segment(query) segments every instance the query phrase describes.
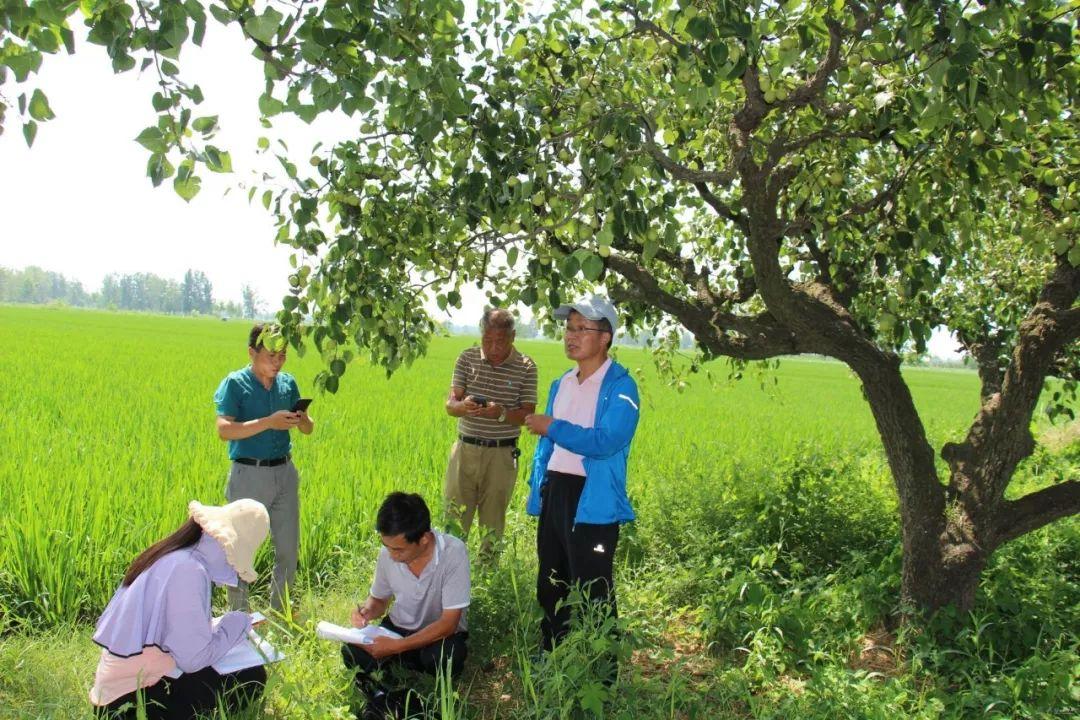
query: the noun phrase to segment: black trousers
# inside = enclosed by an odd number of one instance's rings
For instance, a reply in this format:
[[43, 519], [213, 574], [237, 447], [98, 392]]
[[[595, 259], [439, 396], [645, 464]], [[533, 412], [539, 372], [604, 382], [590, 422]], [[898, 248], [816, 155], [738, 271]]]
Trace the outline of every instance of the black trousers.
[[538, 562], [537, 599], [544, 612], [541, 627], [543, 649], [551, 650], [568, 631], [570, 620], [570, 607], [557, 608], [559, 602], [567, 599], [572, 585], [579, 584], [589, 601], [607, 604], [613, 616], [617, 614], [613, 577], [614, 554], [619, 534], [619, 524], [575, 524], [574, 520], [585, 481], [585, 477], [549, 471], [542, 493], [542, 506], [538, 524], [537, 543]]
[[[231, 713], [244, 709], [262, 695], [266, 681], [266, 671], [262, 665], [232, 673], [220, 674], [211, 667], [192, 673], [185, 673], [176, 679], [164, 677], [155, 684], [140, 691], [144, 697], [147, 720], [190, 720], [198, 716], [211, 715], [221, 704]], [[95, 708], [95, 718], [113, 720], [137, 720], [137, 691], [118, 698], [106, 706]], [[127, 703], [127, 709], [121, 709]]]
[[[433, 675], [450, 660], [451, 678], [456, 679], [462, 671], [467, 654], [467, 632], [459, 632], [423, 647], [377, 660], [359, 646], [346, 643], [341, 646], [344, 665], [355, 673], [355, 682], [358, 689], [369, 697], [376, 692], [392, 689], [372, 678], [375, 672], [381, 670], [388, 674], [393, 672], [412, 671]], [[399, 628], [387, 618], [382, 621], [382, 627], [407, 637], [415, 632]]]

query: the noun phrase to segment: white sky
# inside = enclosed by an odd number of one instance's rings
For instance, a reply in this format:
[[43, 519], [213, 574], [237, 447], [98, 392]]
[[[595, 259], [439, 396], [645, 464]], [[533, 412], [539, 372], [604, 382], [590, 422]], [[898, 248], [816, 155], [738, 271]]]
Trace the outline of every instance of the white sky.
[[[266, 308], [275, 307], [287, 290], [289, 247], [274, 245], [272, 217], [257, 199], [249, 206], [246, 192], [258, 169], [274, 158], [256, 153], [256, 140], [263, 135], [285, 138], [298, 166], [317, 141], [329, 144], [352, 130], [346, 117], [320, 118], [311, 127], [291, 116], [276, 116], [271, 132], [260, 126], [257, 101], [263, 85], [261, 64], [249, 54], [236, 27], [209, 22], [203, 48], [187, 47], [181, 57], [181, 79], [200, 85], [206, 97], [197, 114], [219, 116], [220, 131], [212, 144], [231, 153], [234, 173], [222, 176], [200, 168], [202, 191], [188, 204], [173, 192], [170, 178], [155, 190], [144, 172], [149, 152], [133, 140], [145, 127], [157, 123], [150, 99], [157, 86], [155, 72], [114, 74], [104, 50], [80, 39], [74, 56], [46, 56], [40, 72], [26, 87], [4, 87], [9, 104], [39, 84], [46, 93], [57, 118], [40, 124], [33, 148], [27, 148], [14, 106], [8, 110], [0, 146], [0, 266], [19, 269], [33, 264], [80, 281], [88, 291], [99, 290], [105, 274], [147, 272], [179, 281], [188, 268], [205, 271], [213, 285], [215, 299], [239, 301], [243, 284], [252, 284]], [[481, 292], [464, 292], [464, 308], [450, 319], [459, 324], [475, 323], [483, 303]], [[929, 348], [932, 354], [951, 358], [955, 343], [936, 331]]]

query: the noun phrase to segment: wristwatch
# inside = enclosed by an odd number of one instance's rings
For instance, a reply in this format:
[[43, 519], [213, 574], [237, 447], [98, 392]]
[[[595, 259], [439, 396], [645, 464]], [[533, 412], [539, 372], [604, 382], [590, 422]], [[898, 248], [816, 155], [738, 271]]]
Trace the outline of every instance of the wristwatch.
[[497, 419], [500, 422], [505, 422], [506, 418], [506, 410], [504, 406], [502, 409], [501, 407], [500, 413]]

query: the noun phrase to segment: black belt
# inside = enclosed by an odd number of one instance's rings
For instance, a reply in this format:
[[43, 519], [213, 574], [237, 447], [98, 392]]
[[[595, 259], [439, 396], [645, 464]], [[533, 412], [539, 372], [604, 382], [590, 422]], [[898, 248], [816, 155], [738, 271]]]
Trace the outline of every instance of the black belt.
[[516, 446], [518, 438], [492, 439], [488, 439], [472, 437], [461, 435], [459, 437], [462, 442], [483, 447], [494, 448]]
[[282, 457], [270, 459], [236, 458], [234, 462], [245, 465], [260, 467], [272, 467], [282, 465], [289, 461], [291, 456], [287, 455]]

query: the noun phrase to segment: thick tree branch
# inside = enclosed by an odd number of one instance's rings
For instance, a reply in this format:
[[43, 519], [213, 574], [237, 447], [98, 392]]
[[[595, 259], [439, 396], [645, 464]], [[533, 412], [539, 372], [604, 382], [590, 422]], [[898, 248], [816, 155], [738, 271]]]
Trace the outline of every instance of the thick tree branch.
[[834, 128], [829, 128], [812, 133], [792, 141], [787, 141], [785, 136], [779, 135], [771, 142], [768, 151], [770, 164], [775, 165], [784, 157], [790, 154], [804, 149], [810, 146], [823, 141], [840, 141], [854, 139], [873, 141], [881, 139], [880, 134], [876, 132], [867, 130], [843, 132]]
[[642, 17], [634, 6], [627, 4], [623, 4], [619, 7], [633, 17], [636, 31], [646, 33], [669, 43], [676, 48], [686, 47], [697, 56], [700, 61], [709, 62], [701, 49], [694, 44], [682, 43], [670, 33], [650, 20]]
[[1014, 501], [1005, 502], [997, 514], [994, 530], [994, 538], [998, 546], [1055, 521], [1080, 513], [1080, 482], [1071, 479], [1064, 482], [1034, 492]]
[[1031, 420], [1045, 381], [1058, 355], [1066, 344], [1075, 340], [1076, 318], [1073, 305], [1080, 293], [1080, 268], [1073, 267], [1065, 258], [1059, 258], [1056, 268], [1046, 282], [1038, 300], [1018, 329], [1018, 338], [998, 392], [988, 396], [963, 443], [945, 445], [941, 455], [950, 465], [953, 489], [967, 498], [972, 507], [993, 508], [999, 503], [1017, 465], [1033, 451], [1035, 444], [1030, 429]]
[[608, 268], [626, 280], [627, 286], [612, 294], [627, 299], [645, 302], [660, 309], [680, 322], [698, 341], [705, 349], [714, 355], [750, 360], [766, 359], [783, 355], [819, 351], [800, 344], [793, 335], [766, 314], [751, 317], [724, 311], [712, 311], [694, 304], [663, 289], [647, 270], [626, 257], [614, 254], [606, 259]]
[[674, 180], [692, 183], [708, 183], [729, 186], [738, 177], [736, 172], [730, 168], [720, 172], [703, 170], [696, 170], [677, 162], [661, 150], [655, 143], [646, 126], [645, 139], [645, 147], [649, 154]]
[[705, 183], [695, 183], [694, 186], [704, 201], [708, 204], [722, 217], [731, 221], [745, 233], [749, 233], [749, 224], [747, 218], [714, 195]]

